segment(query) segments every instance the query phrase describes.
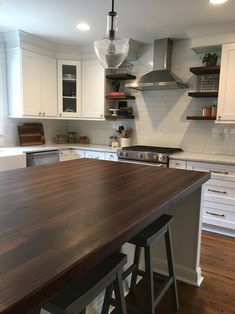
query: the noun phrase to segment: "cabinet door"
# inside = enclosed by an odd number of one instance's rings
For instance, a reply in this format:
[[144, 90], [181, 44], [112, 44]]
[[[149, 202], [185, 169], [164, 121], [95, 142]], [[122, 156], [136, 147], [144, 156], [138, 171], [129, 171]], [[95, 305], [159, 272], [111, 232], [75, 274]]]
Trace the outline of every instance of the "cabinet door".
[[23, 114], [26, 115], [39, 116], [42, 114], [41, 109], [41, 55], [28, 51], [22, 50], [22, 73], [23, 95]]
[[105, 153], [106, 160], [114, 161], [118, 161], [117, 153], [116, 152], [114, 153]]
[[77, 149], [73, 149], [72, 152], [72, 159], [77, 159], [84, 158], [85, 154], [85, 151], [83, 150]]
[[65, 161], [71, 160], [72, 158], [72, 156], [71, 149], [66, 149], [68, 150], [60, 150], [59, 153], [59, 160], [60, 162]]
[[71, 61], [59, 60], [58, 63], [58, 101], [59, 109], [58, 107], [59, 116], [64, 117], [81, 117], [81, 62], [77, 61]]
[[169, 168], [182, 169], [186, 169], [187, 163], [186, 161], [178, 160], [172, 160], [174, 159], [170, 160], [169, 164]]
[[56, 59], [42, 56], [41, 61], [41, 96], [42, 114], [43, 116], [52, 117], [56, 117], [57, 115], [57, 106], [58, 108], [57, 101], [57, 68]]
[[235, 74], [235, 43], [231, 44], [227, 44], [223, 45], [222, 52], [221, 65], [220, 82], [219, 93], [218, 104], [218, 108], [217, 121], [226, 121], [235, 122], [235, 90], [234, 86]]
[[104, 81], [105, 77], [103, 68], [97, 60], [93, 60], [89, 61], [84, 61], [82, 64], [82, 117], [87, 118], [95, 118], [104, 119]]
[[85, 151], [85, 158], [98, 159], [105, 160], [106, 158], [105, 159], [105, 154], [104, 152], [92, 151]]

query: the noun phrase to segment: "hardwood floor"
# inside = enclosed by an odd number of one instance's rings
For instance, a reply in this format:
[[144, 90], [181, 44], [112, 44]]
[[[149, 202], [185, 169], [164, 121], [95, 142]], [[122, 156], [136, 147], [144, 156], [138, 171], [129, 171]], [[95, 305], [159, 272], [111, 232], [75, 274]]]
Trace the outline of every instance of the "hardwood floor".
[[[182, 314], [215, 314], [219, 313], [228, 314], [235, 314], [235, 239], [210, 233], [204, 232], [202, 238], [202, 245], [201, 264], [204, 280], [200, 288], [194, 287], [184, 283], [178, 282], [180, 309], [177, 313]], [[144, 309], [145, 301], [144, 284], [140, 283], [136, 292], [135, 297], [128, 296], [127, 299], [128, 304], [137, 305], [140, 309], [139, 313], [146, 313]], [[171, 308], [171, 297], [169, 292], [159, 304], [156, 311], [157, 314], [171, 314], [175, 313]]]

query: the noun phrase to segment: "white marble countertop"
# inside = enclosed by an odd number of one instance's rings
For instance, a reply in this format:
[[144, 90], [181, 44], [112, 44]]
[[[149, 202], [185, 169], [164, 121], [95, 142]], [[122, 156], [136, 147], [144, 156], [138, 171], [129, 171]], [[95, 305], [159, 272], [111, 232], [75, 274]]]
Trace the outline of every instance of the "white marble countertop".
[[231, 155], [211, 154], [206, 153], [186, 152], [180, 152], [170, 156], [170, 159], [182, 160], [189, 161], [208, 162], [222, 164], [226, 164], [235, 165], [235, 156]]
[[44, 151], [52, 150], [75, 149], [92, 150], [96, 151], [111, 152], [116, 152], [118, 148], [112, 148], [106, 145], [80, 144], [51, 144], [47, 145], [31, 146], [27, 146], [21, 147], [23, 146], [7, 147], [0, 147], [0, 157], [12, 156], [19, 155], [26, 153]]

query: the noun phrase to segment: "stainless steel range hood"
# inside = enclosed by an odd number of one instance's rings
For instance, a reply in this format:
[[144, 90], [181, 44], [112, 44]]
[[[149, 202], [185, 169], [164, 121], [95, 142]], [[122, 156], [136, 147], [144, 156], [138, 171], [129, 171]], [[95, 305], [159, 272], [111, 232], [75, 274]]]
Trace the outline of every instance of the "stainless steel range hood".
[[154, 70], [144, 75], [132, 82], [124, 85], [126, 88], [130, 88], [144, 91], [147, 90], [155, 90], [170, 89], [187, 88], [188, 86], [180, 79], [173, 73], [171, 71], [172, 46], [172, 41], [167, 38], [165, 39], [155, 40], [154, 43], [153, 69]]

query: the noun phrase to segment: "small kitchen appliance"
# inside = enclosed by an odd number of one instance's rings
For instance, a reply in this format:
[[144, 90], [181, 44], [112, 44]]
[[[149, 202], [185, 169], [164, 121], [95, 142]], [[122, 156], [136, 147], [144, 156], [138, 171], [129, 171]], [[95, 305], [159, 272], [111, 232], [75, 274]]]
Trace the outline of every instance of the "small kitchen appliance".
[[163, 167], [168, 167], [169, 163], [169, 156], [175, 153], [182, 151], [182, 149], [178, 148], [165, 147], [149, 146], [140, 145], [136, 145], [134, 146], [122, 147], [124, 148], [118, 150], [117, 153], [120, 162], [121, 161], [129, 162], [133, 163], [146, 164]]

